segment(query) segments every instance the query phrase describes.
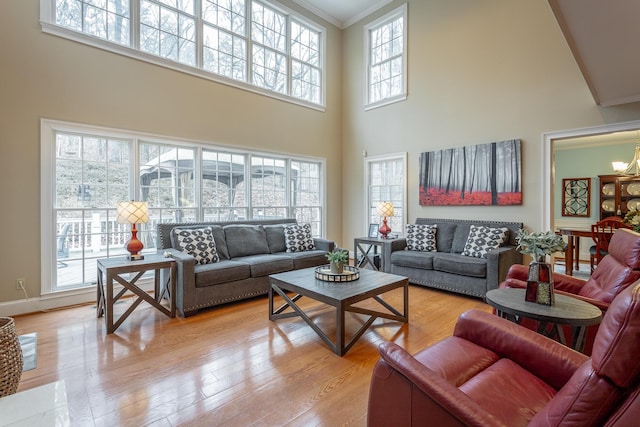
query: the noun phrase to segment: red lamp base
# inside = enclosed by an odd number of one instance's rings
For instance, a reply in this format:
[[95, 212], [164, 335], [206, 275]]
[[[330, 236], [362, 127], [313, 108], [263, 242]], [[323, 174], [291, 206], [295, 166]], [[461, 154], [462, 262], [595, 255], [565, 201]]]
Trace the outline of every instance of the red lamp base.
[[383, 219], [383, 223], [381, 227], [380, 227], [378, 231], [382, 238], [386, 239], [388, 234], [391, 232], [391, 228], [390, 228], [387, 223], [387, 219], [386, 215]]
[[144, 256], [138, 253], [144, 248], [143, 243], [137, 239], [137, 233], [136, 224], [132, 224], [132, 236], [125, 246], [130, 255], [126, 256], [128, 260], [133, 261], [143, 260]]

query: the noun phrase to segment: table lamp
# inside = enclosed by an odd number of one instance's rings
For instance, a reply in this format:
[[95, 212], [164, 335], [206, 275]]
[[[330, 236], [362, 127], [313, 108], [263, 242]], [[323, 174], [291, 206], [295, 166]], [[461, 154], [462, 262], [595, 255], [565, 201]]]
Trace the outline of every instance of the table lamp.
[[391, 232], [391, 228], [387, 225], [387, 216], [394, 216], [394, 207], [392, 202], [385, 201], [378, 204], [377, 207], [377, 214], [383, 217], [383, 221], [382, 225], [378, 230], [382, 238], [387, 238], [387, 235]]
[[139, 202], [132, 201], [128, 202], [120, 202], [117, 207], [117, 223], [122, 224], [132, 224], [131, 233], [132, 235], [130, 240], [126, 243], [125, 247], [130, 254], [126, 258], [131, 261], [140, 260], [144, 259], [144, 256], [138, 253], [143, 249], [144, 245], [137, 237], [137, 231], [136, 224], [141, 223], [147, 223], [149, 219], [148, 214], [148, 206], [146, 202]]

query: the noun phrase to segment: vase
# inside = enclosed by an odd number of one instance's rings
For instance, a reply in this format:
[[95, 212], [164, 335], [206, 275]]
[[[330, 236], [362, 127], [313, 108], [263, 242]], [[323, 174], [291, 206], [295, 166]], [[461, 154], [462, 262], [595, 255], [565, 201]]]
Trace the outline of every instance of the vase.
[[551, 272], [551, 266], [547, 263], [543, 261], [532, 261], [529, 266], [528, 278], [525, 296], [526, 301], [550, 306], [554, 305], [554, 293], [553, 278]]
[[333, 274], [342, 274], [344, 269], [344, 263], [342, 263], [330, 262], [330, 272]]
[[16, 393], [22, 373], [23, 365], [23, 358], [22, 351], [15, 328], [14, 320], [9, 317], [0, 317], [0, 397]]

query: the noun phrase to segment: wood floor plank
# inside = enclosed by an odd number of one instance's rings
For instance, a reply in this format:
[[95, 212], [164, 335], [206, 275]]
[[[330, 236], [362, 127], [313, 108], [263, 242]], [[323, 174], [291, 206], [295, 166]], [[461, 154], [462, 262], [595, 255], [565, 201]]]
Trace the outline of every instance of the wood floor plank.
[[[344, 357], [334, 354], [308, 325], [296, 317], [273, 322], [268, 320], [268, 303], [266, 297], [230, 304], [199, 313], [191, 318], [168, 318], [145, 303], [139, 306], [114, 334], [107, 335], [104, 320], [95, 316], [95, 307], [89, 305], [15, 317], [18, 334], [38, 332], [38, 353], [37, 368], [23, 373], [19, 391], [59, 380], [65, 381], [72, 425], [91, 426], [273, 426], [327, 425], [365, 426], [370, 373], [378, 359], [377, 346], [384, 341], [393, 341], [413, 353], [451, 334], [457, 318], [464, 311], [475, 308], [490, 312], [490, 307], [480, 300], [415, 286], [410, 286], [409, 324], [378, 318]], [[335, 309], [302, 298], [299, 303], [331, 338], [335, 338]], [[347, 335], [351, 336], [366, 320], [360, 315], [346, 314]], [[390, 293], [384, 297], [396, 307], [401, 301], [401, 295]], [[117, 309], [124, 311], [131, 302], [126, 300]]]

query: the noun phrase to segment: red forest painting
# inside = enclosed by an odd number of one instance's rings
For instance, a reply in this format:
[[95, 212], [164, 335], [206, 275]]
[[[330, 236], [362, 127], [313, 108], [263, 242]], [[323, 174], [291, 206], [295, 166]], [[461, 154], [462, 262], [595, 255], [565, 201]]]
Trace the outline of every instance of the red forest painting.
[[419, 201], [421, 206], [446, 205], [522, 205], [521, 176], [521, 140], [511, 140], [421, 153], [419, 160]]

